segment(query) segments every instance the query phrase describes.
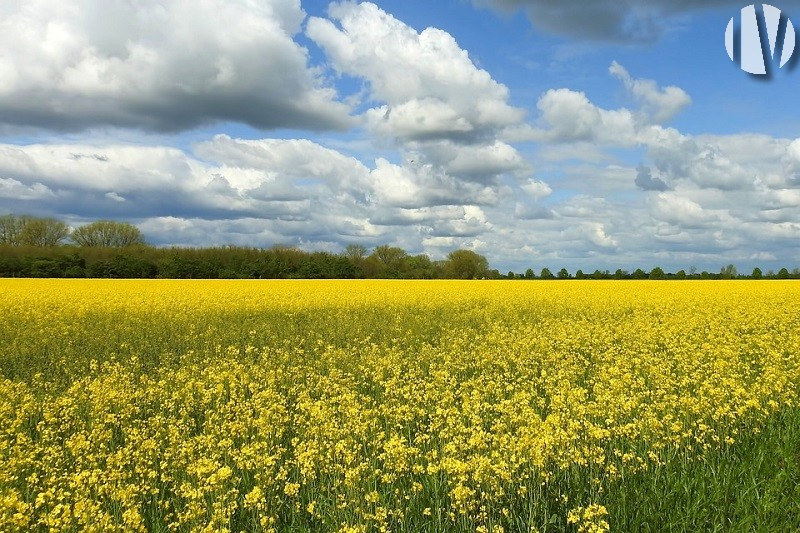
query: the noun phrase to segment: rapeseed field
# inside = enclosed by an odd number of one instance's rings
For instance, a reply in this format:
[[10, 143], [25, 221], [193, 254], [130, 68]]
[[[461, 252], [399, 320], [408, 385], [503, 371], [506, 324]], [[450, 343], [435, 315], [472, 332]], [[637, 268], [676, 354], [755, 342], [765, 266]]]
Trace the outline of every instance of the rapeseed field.
[[634, 282], [568, 281], [346, 281], [0, 280], [0, 531], [466, 531], [477, 532], [651, 530], [770, 530], [773, 526], [800, 528], [800, 453], [796, 451], [800, 379], [800, 284], [789, 281]]

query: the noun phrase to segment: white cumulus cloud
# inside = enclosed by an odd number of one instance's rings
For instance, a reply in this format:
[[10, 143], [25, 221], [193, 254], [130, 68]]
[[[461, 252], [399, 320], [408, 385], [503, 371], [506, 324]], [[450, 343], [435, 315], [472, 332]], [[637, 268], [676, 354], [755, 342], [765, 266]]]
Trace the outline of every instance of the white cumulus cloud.
[[298, 0], [207, 0], [189, 3], [178, 0], [143, 0], [136, 2], [93, 0], [33, 0], [0, 2], [0, 118], [6, 126], [75, 130], [106, 125], [164, 131], [177, 131], [217, 121], [239, 121], [261, 128], [295, 127], [312, 129], [345, 128], [350, 122], [348, 107], [337, 101], [335, 91], [325, 86], [315, 71], [308, 65], [308, 52], [293, 40], [305, 16]]
[[329, 9], [330, 20], [311, 16], [306, 31], [309, 37], [322, 47], [336, 71], [368, 80], [372, 99], [386, 103], [368, 111], [366, 115], [369, 126], [381, 134], [408, 139], [473, 137], [483, 132], [518, 123], [524, 115], [523, 110], [508, 105], [509, 91], [505, 86], [493, 80], [489, 73], [476, 67], [469, 57], [450, 34], [437, 28], [427, 28], [419, 32], [371, 3], [342, 2], [332, 4]]
[[691, 103], [691, 97], [682, 89], [675, 86], [668, 86], [660, 89], [654, 80], [636, 79], [632, 77], [624, 67], [614, 60], [609, 68], [609, 72], [622, 81], [627, 89], [642, 106], [643, 111], [649, 115], [655, 123], [660, 123], [669, 120]]

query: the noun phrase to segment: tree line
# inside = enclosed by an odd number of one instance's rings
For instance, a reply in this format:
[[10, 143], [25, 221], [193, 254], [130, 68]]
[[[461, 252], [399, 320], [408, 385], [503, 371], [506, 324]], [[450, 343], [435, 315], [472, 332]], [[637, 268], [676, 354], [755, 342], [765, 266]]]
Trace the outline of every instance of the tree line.
[[656, 267], [649, 271], [599, 270], [589, 273], [578, 270], [572, 275], [565, 267], [554, 273], [548, 268], [541, 269], [537, 275], [531, 267], [522, 273], [509, 272], [505, 274], [490, 268], [487, 259], [474, 251], [461, 249], [451, 252], [445, 260], [433, 260], [426, 254], [413, 255], [398, 247], [381, 244], [370, 251], [360, 244], [350, 244], [339, 254], [321, 251], [309, 252], [290, 247], [255, 248], [231, 246], [196, 248], [171, 247], [167, 248], [148, 245], [139, 229], [132, 224], [108, 220], [100, 220], [73, 229], [58, 219], [11, 215], [0, 216], [0, 277], [175, 278], [349, 279], [354, 278], [441, 279], [517, 279], [523, 280], [594, 279], [736, 279], [800, 279], [800, 270], [783, 268], [777, 272], [756, 269], [744, 276], [730, 263], [718, 272], [698, 271], [694, 267], [672, 273]]
[[340, 279], [357, 278], [464, 279], [485, 278], [490, 275], [488, 262], [485, 257], [470, 250], [454, 250], [443, 260], [435, 261], [425, 254], [411, 255], [401, 248], [385, 245], [377, 246], [370, 254], [364, 246], [352, 244], [339, 254], [320, 251], [308, 252], [290, 247], [281, 246], [265, 249], [232, 246], [197, 248], [172, 247], [168, 248], [148, 246], [138, 228], [128, 223], [105, 220], [94, 222], [71, 230], [64, 222], [51, 218], [8, 215], [0, 217], [0, 277], [81, 277], [104, 278], [278, 278]]
[[504, 277], [508, 279], [544, 279], [548, 280], [585, 279], [612, 280], [682, 280], [699, 279], [703, 280], [736, 279], [800, 279], [800, 269], [794, 267], [791, 271], [784, 267], [776, 271], [770, 270], [763, 272], [761, 268], [755, 267], [750, 274], [740, 274], [734, 265], [728, 264], [720, 269], [720, 272], [698, 271], [693, 266], [688, 272], [682, 269], [675, 272], [666, 272], [660, 267], [656, 267], [648, 272], [639, 268], [633, 271], [618, 269], [613, 272], [608, 270], [586, 273], [579, 269], [573, 275], [567, 269], [563, 268], [555, 274], [548, 268], [543, 268], [538, 275], [532, 269], [528, 269], [523, 273], [516, 273], [509, 271]]
[[295, 248], [278, 246], [266, 249], [227, 246], [210, 248], [161, 248], [149, 246], [134, 246], [123, 248], [66, 246], [50, 247], [14, 246], [0, 245], [0, 277], [69, 277], [120, 278], [275, 279], [344, 279], [367, 278], [442, 279], [470, 279], [487, 277], [486, 260], [480, 255], [468, 250], [458, 250], [449, 254], [445, 261], [433, 261], [426, 255], [407, 255], [402, 249], [379, 245], [372, 254], [357, 257], [320, 251], [306, 252]]

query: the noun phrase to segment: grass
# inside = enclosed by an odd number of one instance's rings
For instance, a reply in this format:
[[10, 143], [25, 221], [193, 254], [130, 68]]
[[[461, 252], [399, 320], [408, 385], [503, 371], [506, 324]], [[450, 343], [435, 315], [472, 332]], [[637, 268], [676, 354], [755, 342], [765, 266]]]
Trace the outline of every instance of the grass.
[[758, 427], [740, 433], [741, 437], [735, 443], [706, 451], [702, 456], [694, 457], [674, 452], [664, 465], [653, 466], [609, 487], [605, 500], [610, 514], [611, 529], [615, 531], [659, 532], [791, 532], [800, 531], [800, 408], [787, 408], [770, 417]]

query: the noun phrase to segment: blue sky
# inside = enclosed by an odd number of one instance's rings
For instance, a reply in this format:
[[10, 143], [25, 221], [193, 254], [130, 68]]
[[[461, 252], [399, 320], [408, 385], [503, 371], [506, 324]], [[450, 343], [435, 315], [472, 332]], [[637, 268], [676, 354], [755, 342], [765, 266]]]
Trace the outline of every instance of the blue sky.
[[[726, 56], [724, 29], [746, 4], [721, 0], [666, 0], [634, 1], [479, 0], [335, 2], [289, 0], [180, 2], [176, 1], [31, 0], [2, 2], [0, 15], [0, 212], [59, 217], [74, 226], [105, 217], [133, 222], [153, 244], [201, 246], [231, 244], [269, 247], [277, 244], [337, 252], [349, 244], [393, 245], [437, 259], [458, 248], [475, 249], [500, 270], [653, 268], [714, 270], [732, 262], [742, 271], [800, 267], [800, 111], [797, 100], [800, 74], [795, 61], [766, 78], [747, 74]], [[800, 24], [800, 4], [793, 0], [774, 5]]]

